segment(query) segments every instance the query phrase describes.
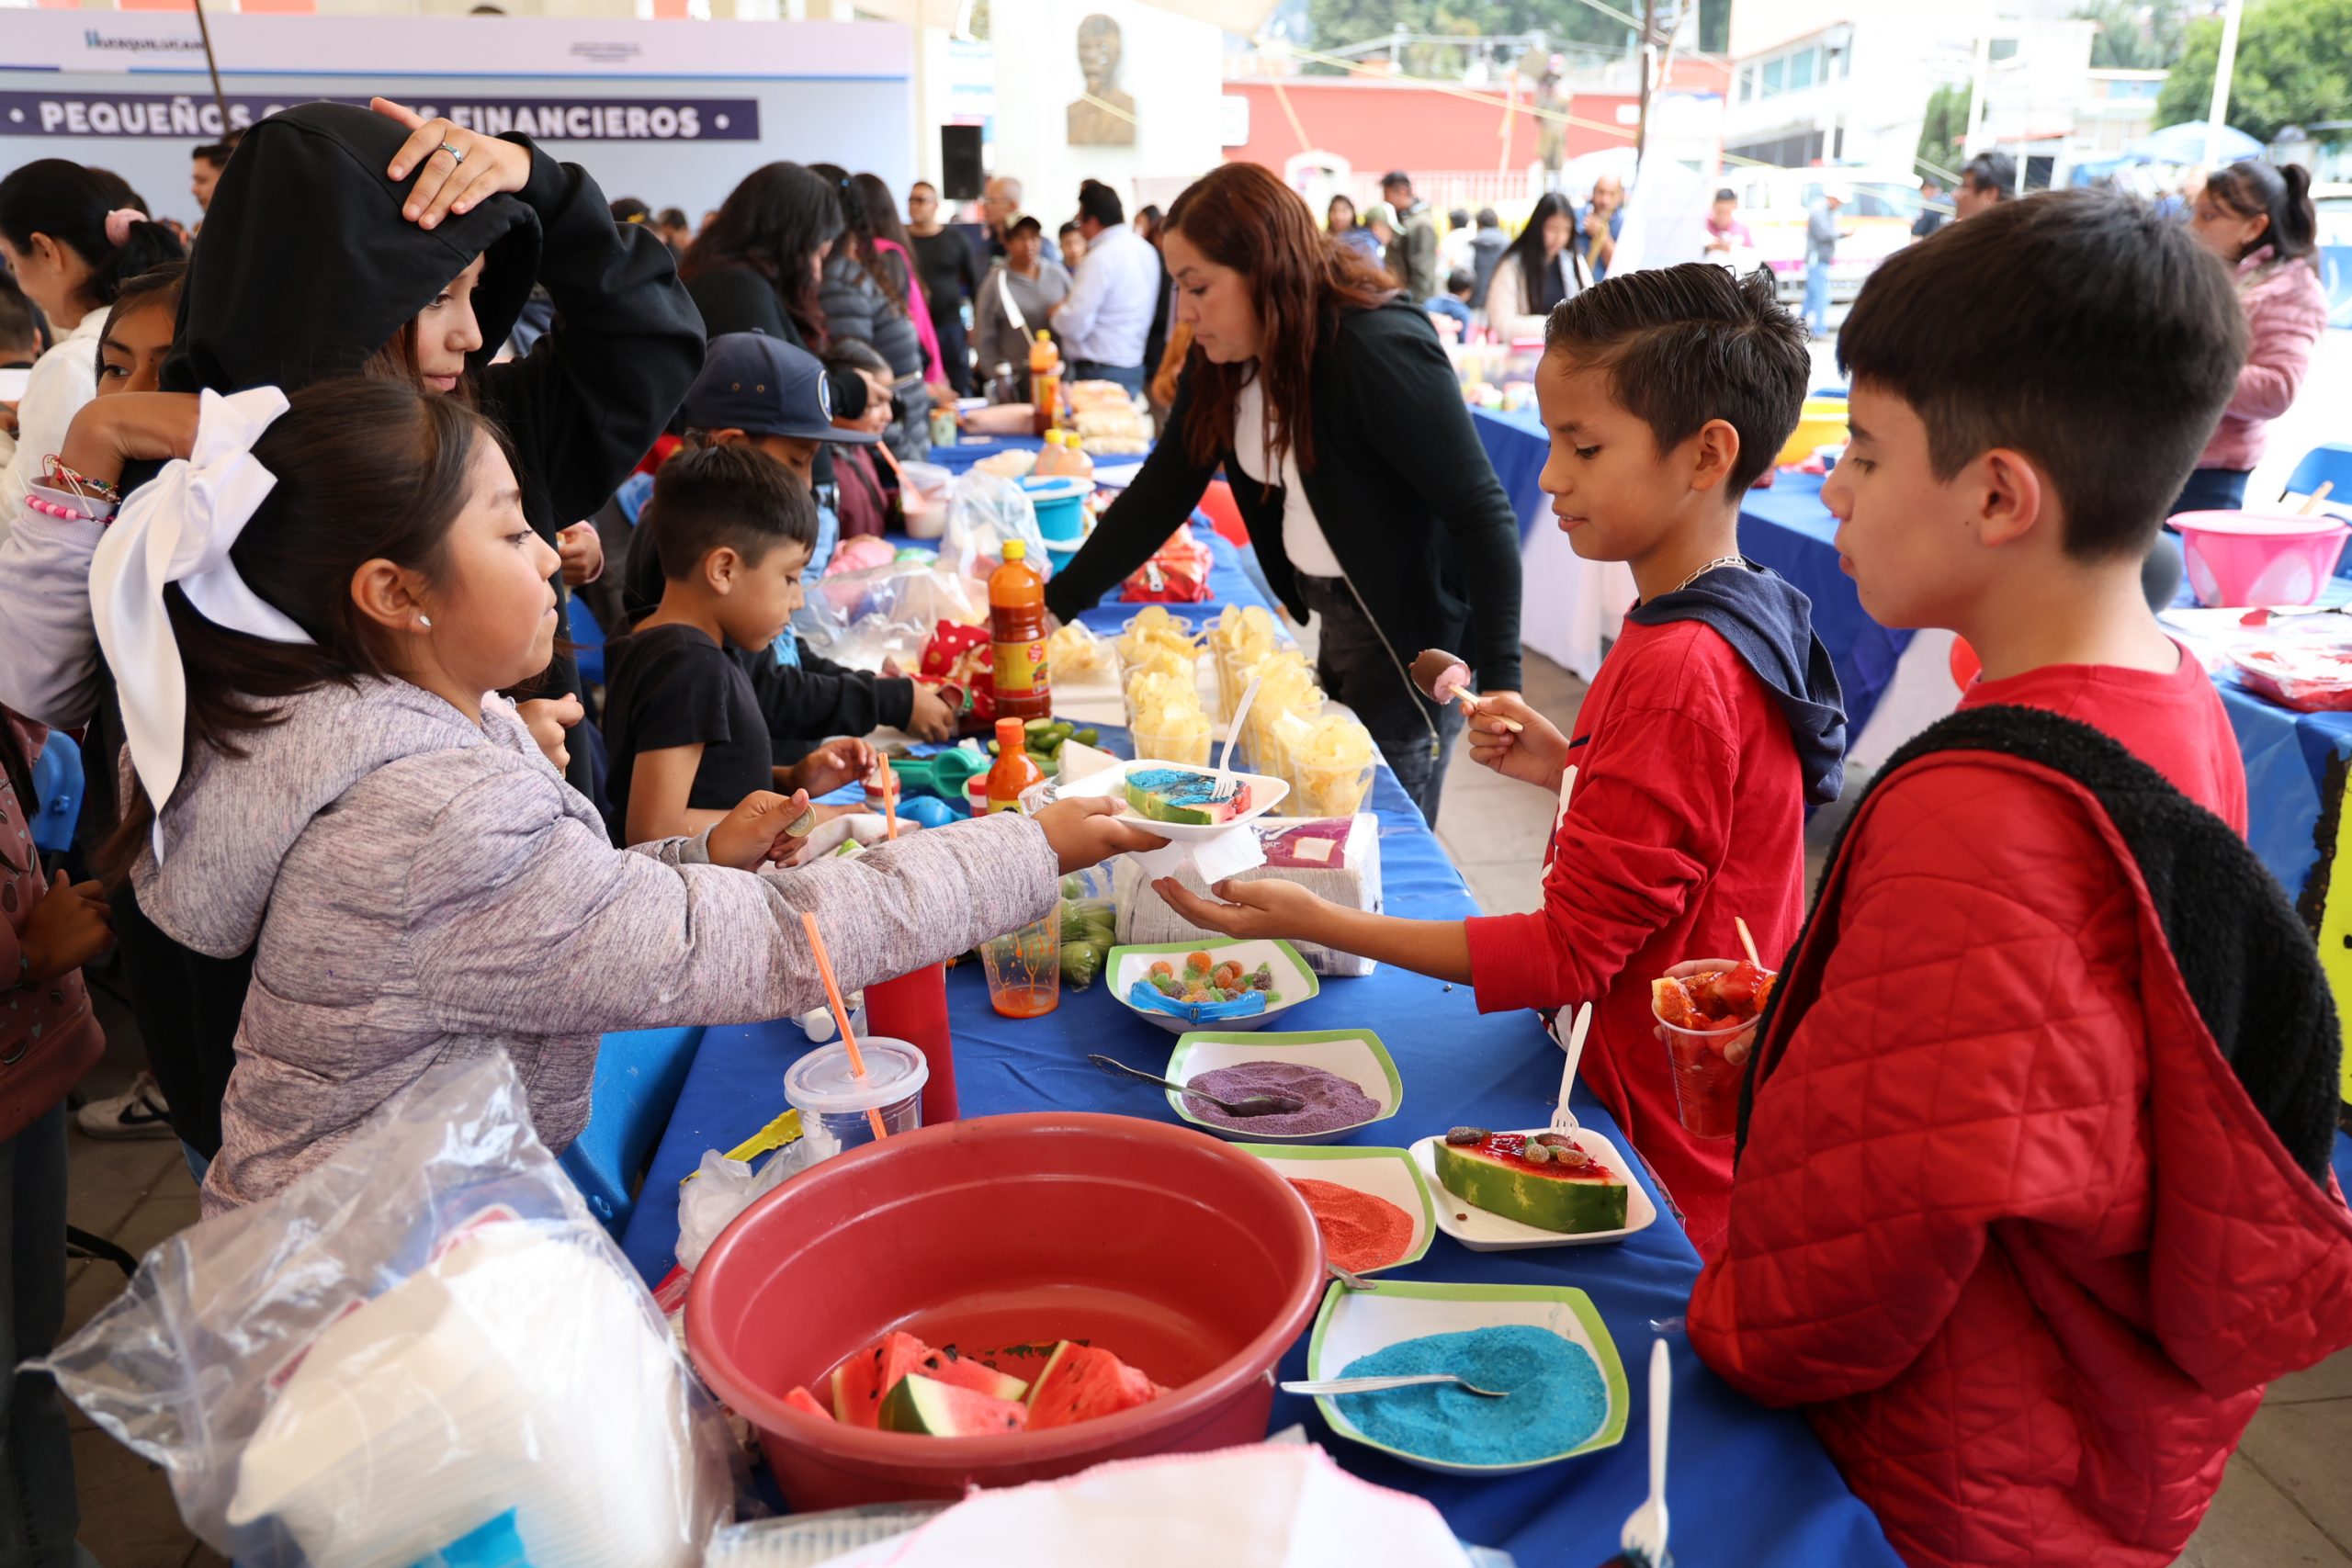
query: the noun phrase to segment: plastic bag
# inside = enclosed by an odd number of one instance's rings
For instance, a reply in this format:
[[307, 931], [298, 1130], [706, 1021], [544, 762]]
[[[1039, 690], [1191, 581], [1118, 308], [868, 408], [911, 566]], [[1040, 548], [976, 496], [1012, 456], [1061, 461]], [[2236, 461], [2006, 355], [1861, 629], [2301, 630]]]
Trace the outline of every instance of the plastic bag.
[[949, 507], [947, 525], [941, 542], [941, 558], [967, 577], [983, 580], [1001, 563], [1003, 543], [1015, 537], [1025, 541], [1027, 560], [1041, 571], [1046, 570], [1046, 542], [1036, 521], [1033, 502], [1016, 481], [976, 468], [956, 480]]
[[726, 1427], [665, 1331], [650, 1296], [533, 1131], [523, 1089], [503, 1055], [435, 1066], [319, 1167], [270, 1200], [188, 1229], [151, 1251], [125, 1292], [41, 1365], [100, 1427], [167, 1471], [184, 1519], [207, 1543], [249, 1568], [404, 1568], [487, 1529], [510, 1510], [534, 1568], [662, 1568], [696, 1562], [730, 1495]]
[[1213, 598], [1208, 581], [1214, 556], [1209, 546], [1196, 538], [1189, 525], [1180, 525], [1160, 548], [1127, 579], [1120, 597], [1124, 603], [1202, 603]]
[[940, 624], [980, 625], [988, 621], [987, 586], [932, 559], [900, 558], [875, 569], [829, 577], [814, 586], [795, 624], [807, 646], [832, 661], [858, 669], [879, 669], [887, 659], [910, 668], [932, 630]]
[[812, 1143], [804, 1136], [776, 1150], [756, 1169], [747, 1161], [730, 1158], [718, 1150], [706, 1150], [695, 1176], [681, 1185], [679, 1206], [680, 1235], [674, 1250], [677, 1263], [691, 1274], [717, 1236], [754, 1201], [812, 1163]]

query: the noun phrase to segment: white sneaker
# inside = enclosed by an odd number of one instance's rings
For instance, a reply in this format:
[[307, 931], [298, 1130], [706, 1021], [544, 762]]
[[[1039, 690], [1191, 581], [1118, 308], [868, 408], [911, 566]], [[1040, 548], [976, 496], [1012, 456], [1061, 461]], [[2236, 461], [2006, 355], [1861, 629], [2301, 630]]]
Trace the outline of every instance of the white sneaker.
[[167, 1138], [176, 1136], [167, 1118], [167, 1105], [152, 1074], [142, 1071], [122, 1095], [85, 1103], [76, 1114], [80, 1127], [86, 1135], [105, 1139]]

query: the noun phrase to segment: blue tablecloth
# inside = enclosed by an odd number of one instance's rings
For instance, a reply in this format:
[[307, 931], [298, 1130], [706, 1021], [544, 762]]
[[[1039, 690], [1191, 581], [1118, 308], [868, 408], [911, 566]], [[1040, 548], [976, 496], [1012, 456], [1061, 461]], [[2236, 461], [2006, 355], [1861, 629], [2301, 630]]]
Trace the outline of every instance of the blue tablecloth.
[[1472, 408], [1473, 423], [1498, 478], [1517, 513], [1522, 548], [1549, 507], [1537, 481], [1548, 454], [1549, 438], [1535, 410], [1506, 412]]
[[928, 461], [959, 473], [969, 468], [983, 459], [1012, 450], [1040, 451], [1044, 444], [1040, 438], [1015, 436], [985, 440], [967, 439], [951, 446], [933, 446]]
[[2326, 796], [2342, 793], [2344, 762], [2352, 758], [2352, 713], [2300, 713], [2238, 686], [2226, 672], [2217, 672], [2214, 681], [2237, 739], [2245, 774], [2249, 806], [2248, 841], [2291, 897], [2301, 896], [2319, 860], [2314, 834]]
[[[1593, 1296], [1637, 1390], [1625, 1440], [1612, 1450], [1514, 1478], [1476, 1482], [1412, 1470], [1330, 1434], [1307, 1399], [1278, 1397], [1274, 1427], [1303, 1421], [1351, 1470], [1379, 1483], [1430, 1496], [1465, 1540], [1511, 1549], [1522, 1564], [1597, 1564], [1615, 1550], [1622, 1520], [1645, 1495], [1645, 1398], [1639, 1393], [1655, 1321], [1684, 1311], [1698, 1259], [1670, 1214], [1623, 1245], [1511, 1254], [1473, 1254], [1442, 1235], [1404, 1279], [1576, 1285]], [[1678, 1333], [1673, 1421], [1675, 1557], [1688, 1568], [1713, 1565], [1893, 1563], [1876, 1520], [1855, 1500], [1799, 1418], [1757, 1407], [1702, 1367]], [[1408, 1086], [1405, 1114], [1351, 1141], [1401, 1144], [1458, 1122], [1512, 1127], [1543, 1123], [1559, 1082], [1560, 1053], [1527, 1013], [1479, 1016], [1469, 990], [1391, 968], [1366, 978], [1331, 980], [1288, 1021], [1300, 1030], [1375, 1021]], [[1147, 1067], [1161, 1065], [1174, 1039], [1125, 1010], [1100, 983], [1041, 1020], [1010, 1021], [990, 1010], [978, 964], [952, 971], [948, 989], [961, 1110], [967, 1117], [1055, 1107], [1174, 1120], [1161, 1098], [1110, 1081], [1083, 1060], [1093, 1050]], [[707, 1148], [731, 1148], [782, 1109], [782, 1076], [808, 1043], [790, 1023], [708, 1030], [625, 1236], [625, 1251], [650, 1282], [669, 1271], [676, 1231], [676, 1187]], [[1385, 767], [1371, 803], [1383, 819], [1384, 886], [1388, 912], [1413, 919], [1460, 919], [1477, 911], [1462, 881]], [[1623, 1147], [1623, 1134], [1595, 1104], [1579, 1101], [1578, 1116]], [[1282, 1367], [1284, 1377], [1304, 1376], [1304, 1338]]]

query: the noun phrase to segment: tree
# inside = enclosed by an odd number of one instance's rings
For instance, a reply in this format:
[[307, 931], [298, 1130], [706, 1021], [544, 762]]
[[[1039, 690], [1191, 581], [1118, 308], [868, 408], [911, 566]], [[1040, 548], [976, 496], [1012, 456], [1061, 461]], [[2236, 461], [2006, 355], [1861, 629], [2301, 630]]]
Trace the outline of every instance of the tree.
[[2094, 69], [2156, 70], [2168, 68], [2180, 56], [2186, 25], [2180, 0], [2158, 0], [2145, 4], [2126, 0], [2094, 0], [2076, 8], [2075, 17], [2098, 22], [2090, 63]]
[[[2246, 7], [2234, 67], [2226, 122], [2267, 143], [2284, 126], [2352, 118], [2352, 0], [2258, 0]], [[2210, 108], [2222, 31], [2220, 17], [2206, 17], [2188, 24], [2182, 57], [2164, 84], [2156, 105], [2160, 124], [2205, 119]]]
[[1968, 84], [1945, 84], [1935, 88], [1928, 100], [1917, 155], [1921, 161], [1945, 170], [1958, 171], [1967, 128], [1966, 119], [1969, 105]]

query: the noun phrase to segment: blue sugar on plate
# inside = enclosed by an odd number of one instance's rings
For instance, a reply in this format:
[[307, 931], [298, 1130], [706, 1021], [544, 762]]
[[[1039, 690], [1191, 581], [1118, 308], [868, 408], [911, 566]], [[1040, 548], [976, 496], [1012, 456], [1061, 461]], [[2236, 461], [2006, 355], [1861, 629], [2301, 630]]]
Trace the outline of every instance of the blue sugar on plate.
[[1388, 1447], [1442, 1463], [1467, 1465], [1524, 1464], [1561, 1456], [1593, 1436], [1607, 1416], [1608, 1393], [1601, 1371], [1585, 1348], [1548, 1329], [1510, 1324], [1402, 1341], [1352, 1360], [1339, 1375], [1348, 1378], [1445, 1372], [1508, 1396], [1493, 1400], [1452, 1385], [1435, 1384], [1334, 1397], [1335, 1405], [1366, 1438]]

